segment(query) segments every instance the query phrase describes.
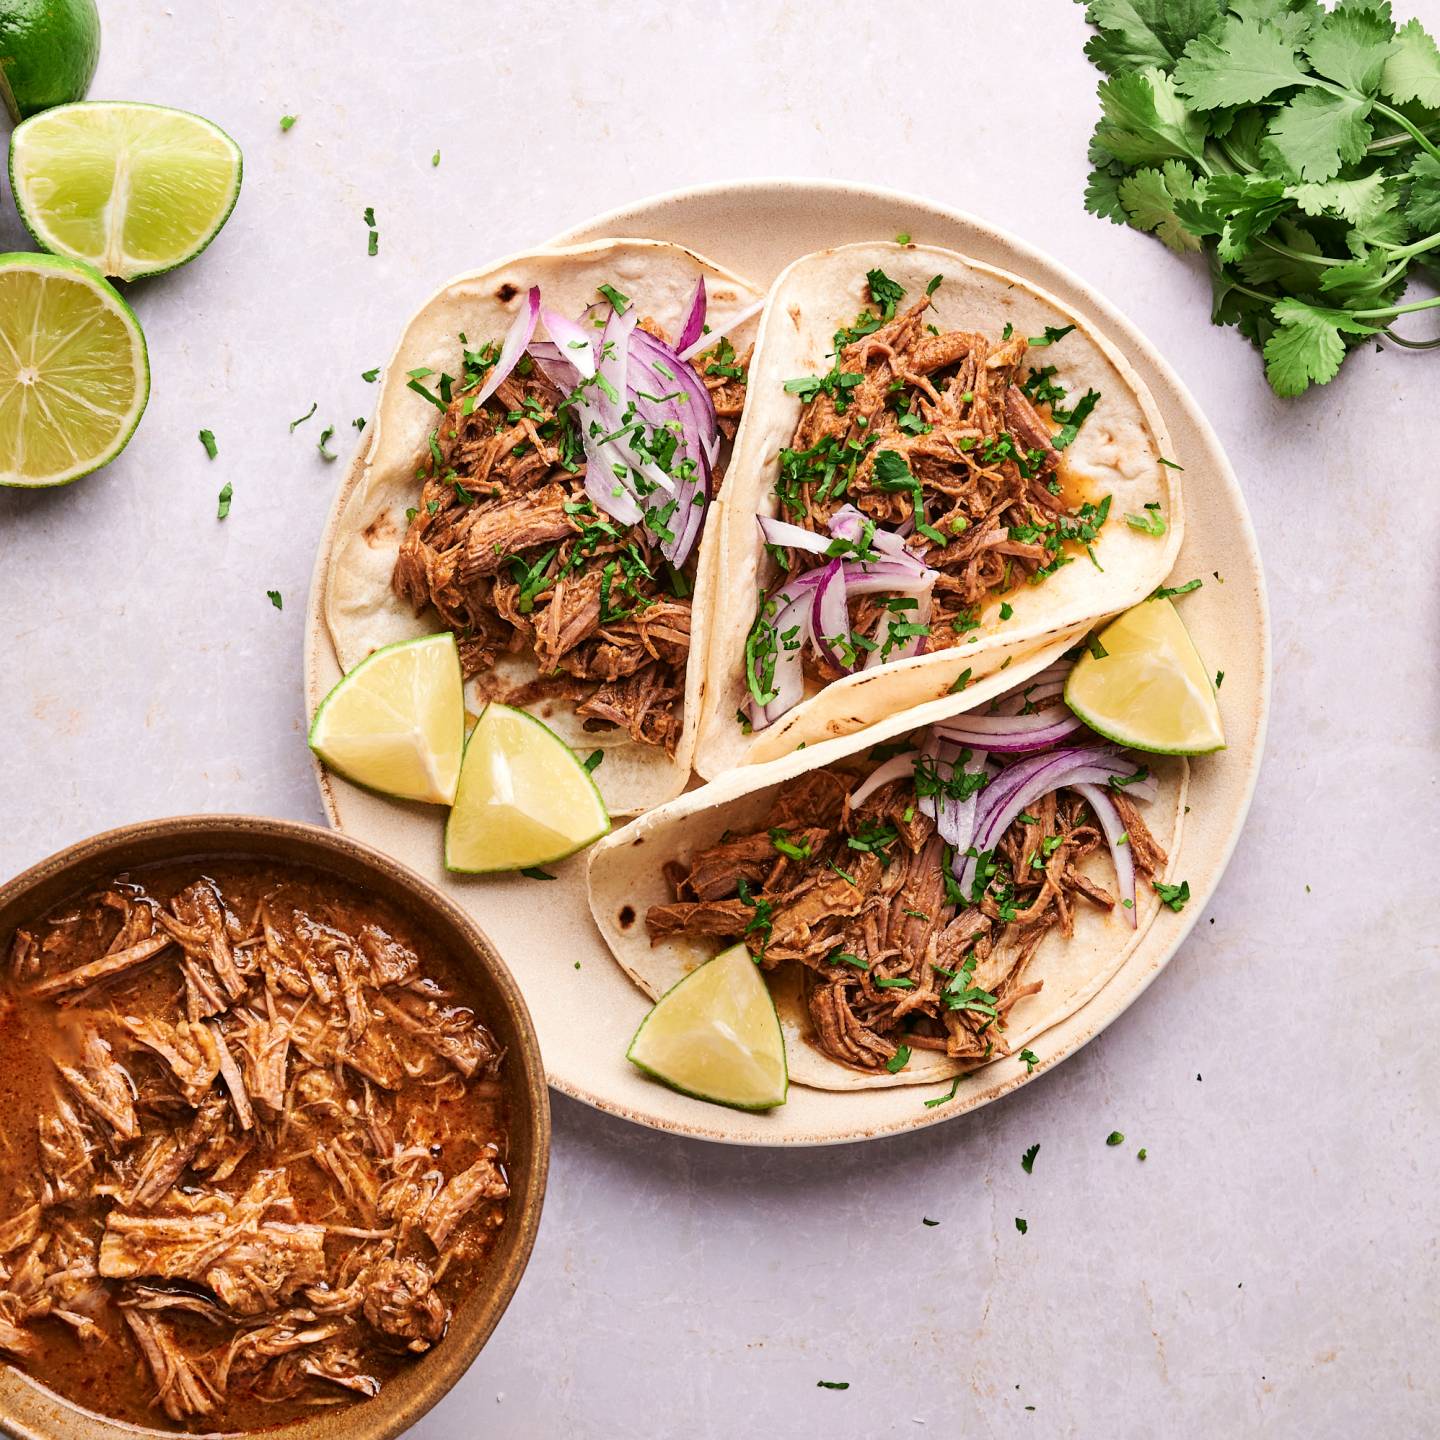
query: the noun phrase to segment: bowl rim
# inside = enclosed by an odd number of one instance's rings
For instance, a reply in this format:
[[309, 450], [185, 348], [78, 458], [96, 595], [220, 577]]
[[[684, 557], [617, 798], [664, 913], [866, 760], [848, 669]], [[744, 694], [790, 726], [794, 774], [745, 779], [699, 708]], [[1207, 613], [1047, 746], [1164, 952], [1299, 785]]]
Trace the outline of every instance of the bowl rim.
[[[126, 853], [154, 841], [180, 841], [195, 858], [248, 854], [235, 843], [277, 840], [298, 846], [303, 856], [292, 860], [336, 873], [332, 861], [343, 861], [377, 874], [414, 900], [422, 914], [454, 933], [474, 955], [466, 962], [479, 967], [494, 985], [516, 1037], [509, 1053], [520, 1069], [519, 1087], [531, 1113], [532, 1155], [524, 1172], [509, 1171], [513, 1200], [505, 1221], [511, 1235], [507, 1256], [489, 1276], [486, 1294], [467, 1298], [481, 1307], [464, 1342], [447, 1349], [442, 1341], [409, 1372], [419, 1377], [403, 1392], [382, 1390], [374, 1399], [324, 1409], [263, 1431], [204, 1432], [212, 1434], [274, 1436], [278, 1440], [318, 1440], [343, 1433], [350, 1440], [392, 1440], [432, 1408], [460, 1381], [485, 1346], [512, 1299], [531, 1259], [547, 1189], [552, 1128], [548, 1086], [534, 1025], [521, 990], [492, 940], [472, 917], [417, 873], [384, 852], [340, 832], [306, 822], [242, 813], [196, 813], [139, 821], [111, 828], [61, 848], [0, 885], [0, 914], [36, 891], [109, 856], [119, 868], [127, 868]], [[21, 1440], [77, 1440], [81, 1437], [172, 1436], [184, 1432], [135, 1425], [90, 1411], [48, 1387], [21, 1368], [7, 1363], [0, 1370], [0, 1433]], [[21, 1395], [58, 1406], [55, 1427], [14, 1413]], [[139, 858], [127, 862], [135, 867], [164, 861]]]

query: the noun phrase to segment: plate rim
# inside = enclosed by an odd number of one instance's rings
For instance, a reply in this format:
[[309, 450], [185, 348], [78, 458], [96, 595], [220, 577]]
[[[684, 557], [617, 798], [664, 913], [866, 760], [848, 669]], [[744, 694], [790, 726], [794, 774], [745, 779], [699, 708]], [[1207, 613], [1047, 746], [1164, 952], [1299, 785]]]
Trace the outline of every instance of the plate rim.
[[[1266, 753], [1273, 684], [1273, 631], [1263, 556], [1245, 494], [1224, 445], [1203, 409], [1165, 356], [1126, 312], [1065, 263], [1024, 239], [964, 209], [890, 187], [830, 178], [776, 176], [745, 180], [722, 180], [671, 188], [604, 210], [561, 230], [529, 250], [584, 242], [598, 233], [629, 234], [640, 215], [655, 216], [666, 207], [695, 202], [743, 203], [746, 198], [789, 199], [819, 195], [832, 204], [847, 196], [929, 214], [982, 234], [1022, 263], [1005, 266], [1023, 274], [1025, 263], [1040, 264], [1086, 297], [1085, 309], [1099, 311], [1099, 323], [1129, 362], [1132, 348], [1161, 376], [1219, 464], [1215, 477], [1230, 493], [1241, 523], [1235, 538], [1252, 561], [1256, 585], [1255, 646], [1258, 680], [1247, 776], [1214, 867], [1162, 949], [1134, 981], [1123, 1004], [1103, 1016], [1095, 1006], [1122, 976], [1123, 968], [1079, 1009], [1045, 1034], [1051, 1034], [1093, 1010], [1097, 1019], [1028, 1071], [1017, 1070], [961, 1109], [919, 1107], [915, 1117], [848, 1130], [769, 1138], [730, 1133], [722, 1123], [689, 1122], [633, 1108], [557, 1072], [551, 1056], [541, 1053], [549, 1086], [594, 1109], [656, 1131], [712, 1142], [764, 1148], [796, 1148], [855, 1143], [921, 1130], [982, 1109], [1050, 1071], [1085, 1047], [1137, 1002], [1189, 938], [1207, 902], [1225, 875], [1248, 819]], [[367, 449], [357, 451], [335, 492], [317, 546], [307, 597], [302, 679], [307, 716], [317, 702], [316, 650], [333, 652], [323, 614], [323, 593], [336, 527], [364, 469]], [[312, 752], [309, 757], [327, 824], [344, 835], [330, 775]], [[1119, 338], [1108, 326], [1118, 321]]]

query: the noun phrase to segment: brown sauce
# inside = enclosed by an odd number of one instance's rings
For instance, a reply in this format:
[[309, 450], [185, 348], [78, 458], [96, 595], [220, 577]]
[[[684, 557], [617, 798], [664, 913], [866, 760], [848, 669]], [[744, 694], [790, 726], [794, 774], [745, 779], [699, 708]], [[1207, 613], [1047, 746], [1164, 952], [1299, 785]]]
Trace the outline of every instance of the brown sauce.
[[0, 1178], [0, 1356], [81, 1407], [132, 1423], [198, 1431], [263, 1429], [324, 1407], [360, 1402], [442, 1340], [455, 1308], [476, 1284], [505, 1215], [507, 1119], [497, 1077], [503, 1055], [474, 1009], [466, 968], [414, 923], [351, 884], [306, 868], [223, 859], [133, 870], [0, 941]]

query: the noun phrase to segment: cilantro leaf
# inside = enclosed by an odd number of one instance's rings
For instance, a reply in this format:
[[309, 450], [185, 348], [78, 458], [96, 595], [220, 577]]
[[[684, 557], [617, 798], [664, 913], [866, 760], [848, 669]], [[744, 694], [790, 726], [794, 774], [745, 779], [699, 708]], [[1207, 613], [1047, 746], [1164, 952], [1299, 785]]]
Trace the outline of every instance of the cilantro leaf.
[[1120, 188], [1124, 175], [1123, 167], [1117, 165], [1113, 168], [1099, 167], [1091, 171], [1084, 193], [1084, 203], [1086, 210], [1095, 215], [1121, 225], [1128, 223], [1128, 214], [1121, 199]]
[[1395, 205], [1395, 196], [1388, 184], [1388, 177], [1377, 171], [1365, 176], [1345, 179], [1334, 179], [1320, 183], [1311, 182], [1287, 187], [1286, 193], [1307, 215], [1316, 216], [1327, 214], [1335, 215], [1354, 225], [1364, 224]]
[[1270, 143], [1290, 173], [1304, 180], [1323, 181], [1333, 177], [1343, 166], [1360, 160], [1374, 132], [1367, 119], [1370, 103], [1365, 97], [1320, 90], [1305, 90], [1281, 109], [1269, 128]]
[[1104, 116], [1095, 133], [1095, 142], [1107, 156], [1129, 165], [1157, 164], [1169, 159], [1190, 159], [1199, 162], [1203, 159], [1204, 129], [1199, 117], [1185, 105], [1169, 76], [1153, 68], [1123, 73], [1100, 85], [1098, 91]]
[[1022, 1169], [1028, 1174], [1033, 1173], [1034, 1162], [1041, 1145], [1037, 1142], [1028, 1148], [1024, 1153], [1021, 1160]]
[[1086, 43], [1085, 54], [1099, 68], [1109, 75], [1145, 67], [1170, 68], [1180, 57], [1189, 41], [1218, 27], [1225, 9], [1220, 0], [1089, 0], [1084, 18], [1099, 31]]
[[1207, 110], [1252, 104], [1266, 99], [1279, 90], [1307, 82], [1307, 76], [1297, 63], [1294, 42], [1267, 21], [1248, 20], [1230, 16], [1216, 33], [1197, 37], [1188, 44], [1174, 71], [1175, 86], [1199, 108]]
[[1416, 18], [1411, 20], [1396, 33], [1392, 47], [1385, 58], [1380, 87], [1389, 98], [1399, 103], [1415, 101], [1431, 109], [1440, 109], [1440, 48]]
[[1391, 52], [1394, 25], [1373, 9], [1348, 6], [1335, 9], [1324, 17], [1305, 47], [1311, 67], [1318, 74], [1348, 89], [1364, 95], [1373, 95], [1379, 87], [1383, 70]]
[[1264, 346], [1267, 375], [1276, 392], [1282, 395], [1298, 395], [1311, 383], [1327, 383], [1337, 372], [1346, 352], [1342, 334], [1372, 334], [1376, 328], [1352, 319], [1346, 311], [1316, 307], [1294, 298], [1286, 298], [1276, 304], [1273, 312], [1280, 326]]
[[1143, 231], [1154, 231], [1168, 248], [1178, 252], [1199, 251], [1202, 241], [1179, 217], [1176, 210], [1176, 200], [1194, 198], [1196, 181], [1188, 167], [1180, 160], [1168, 160], [1161, 169], [1150, 167], [1142, 168], [1120, 183], [1118, 192], [1121, 203], [1133, 226]]
[[1414, 162], [1407, 173], [1409, 188], [1405, 209], [1406, 216], [1412, 226], [1422, 235], [1440, 231], [1440, 161], [1427, 154], [1422, 154]]

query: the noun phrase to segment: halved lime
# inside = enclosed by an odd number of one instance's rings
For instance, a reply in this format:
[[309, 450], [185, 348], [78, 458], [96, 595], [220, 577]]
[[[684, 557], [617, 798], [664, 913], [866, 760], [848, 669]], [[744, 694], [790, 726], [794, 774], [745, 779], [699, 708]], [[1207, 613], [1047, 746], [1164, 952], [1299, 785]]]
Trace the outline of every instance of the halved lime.
[[214, 124], [189, 112], [131, 102], [85, 102], [48, 109], [16, 127], [10, 145], [10, 179], [22, 219], [42, 248], [89, 262], [106, 274], [128, 280], [168, 270], [193, 258], [210, 243], [232, 211], [241, 186], [242, 158], [238, 146]]
[[149, 369], [145, 341], [136, 317], [117, 291], [89, 266], [53, 256], [17, 253], [0, 255], [0, 486], [42, 487], [69, 483], [109, 462], [123, 450], [143, 413], [149, 395]]
[[769, 988], [745, 945], [737, 943], [691, 972], [664, 994], [641, 1023], [627, 1051], [627, 1058], [642, 1070], [675, 1089], [699, 1099], [740, 1109], [761, 1110], [781, 1105], [787, 1099], [788, 1075], [784, 1039]]
[[446, 829], [444, 862], [450, 870], [471, 873], [519, 869], [559, 861], [592, 843], [610, 830], [609, 814], [590, 774], [568, 745], [541, 722], [526, 712], [493, 702], [484, 709], [466, 745], [458, 789]]
[[1182, 755], [1209, 753], [1226, 746], [1215, 687], [1173, 603], [1164, 598], [1146, 601], [1118, 617], [1099, 633], [1097, 648], [1082, 655], [1071, 671], [1063, 697], [1072, 710], [1092, 729], [1115, 742], [1142, 751]]
[[348, 779], [390, 796], [449, 805], [455, 798], [464, 744], [463, 686], [458, 651], [453, 634], [448, 631], [386, 646], [366, 658], [338, 683], [319, 705], [309, 735], [309, 745], [327, 766]]
[[80, 100], [85, 94], [96, 67], [100, 45], [100, 22], [95, 0], [4, 0], [0, 5], [0, 95], [14, 122], [52, 106]]

